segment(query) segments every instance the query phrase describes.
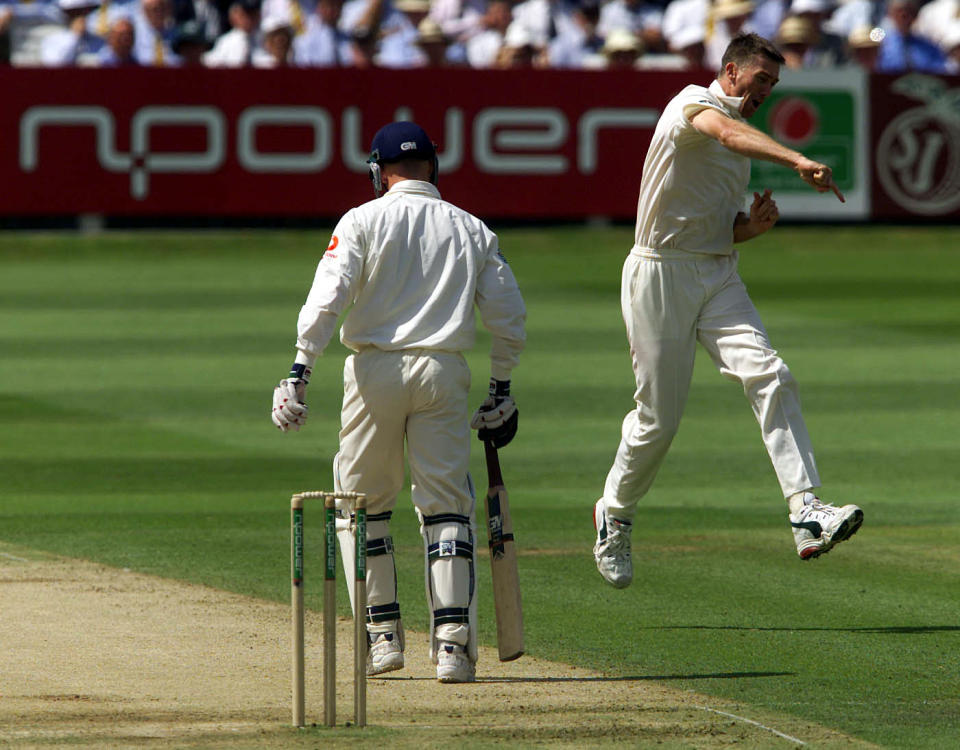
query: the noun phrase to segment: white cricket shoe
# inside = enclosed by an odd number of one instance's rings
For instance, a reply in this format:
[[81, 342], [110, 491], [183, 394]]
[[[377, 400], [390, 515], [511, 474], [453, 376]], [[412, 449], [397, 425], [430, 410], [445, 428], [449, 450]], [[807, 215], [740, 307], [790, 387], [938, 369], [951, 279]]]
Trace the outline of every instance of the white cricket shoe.
[[863, 512], [858, 506], [850, 504], [840, 507], [824, 503], [811, 493], [806, 492], [800, 502], [793, 502], [789, 518], [800, 559], [813, 559], [827, 552], [836, 544], [850, 538], [860, 527], [863, 521]]
[[366, 671], [367, 676], [374, 676], [398, 670], [404, 668], [404, 655], [396, 633], [389, 632], [376, 634], [375, 638], [369, 647], [367, 656]]
[[464, 647], [458, 644], [440, 640], [438, 646], [437, 680], [442, 683], [466, 683], [475, 681], [475, 664], [470, 659]]
[[630, 535], [632, 523], [628, 521], [617, 519], [607, 514], [602, 498], [596, 502], [594, 510], [594, 523], [597, 533], [597, 540], [593, 550], [597, 567], [603, 578], [615, 588], [625, 588], [631, 583], [633, 575]]

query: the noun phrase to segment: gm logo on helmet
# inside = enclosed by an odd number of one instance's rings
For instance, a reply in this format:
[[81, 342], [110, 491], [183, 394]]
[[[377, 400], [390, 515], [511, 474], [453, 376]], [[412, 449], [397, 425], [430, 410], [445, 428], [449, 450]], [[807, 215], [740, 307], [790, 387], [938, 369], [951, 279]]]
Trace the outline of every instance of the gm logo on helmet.
[[416, 150], [417, 146], [414, 141], [402, 142], [399, 148], [403, 151]]

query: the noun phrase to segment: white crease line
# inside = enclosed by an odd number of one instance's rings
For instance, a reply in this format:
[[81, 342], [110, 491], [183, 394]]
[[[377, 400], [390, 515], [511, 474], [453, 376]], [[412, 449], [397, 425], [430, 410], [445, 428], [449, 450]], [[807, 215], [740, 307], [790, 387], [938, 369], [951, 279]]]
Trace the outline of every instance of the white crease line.
[[714, 713], [745, 722], [772, 733], [775, 735], [802, 746], [808, 744], [800, 739], [786, 734], [777, 730], [745, 717], [703, 706], [696, 705], [695, 707], [702, 710]]
[[29, 562], [29, 560], [25, 558], [20, 557], [4, 552], [0, 552], [0, 556], [16, 561], [23, 562]]

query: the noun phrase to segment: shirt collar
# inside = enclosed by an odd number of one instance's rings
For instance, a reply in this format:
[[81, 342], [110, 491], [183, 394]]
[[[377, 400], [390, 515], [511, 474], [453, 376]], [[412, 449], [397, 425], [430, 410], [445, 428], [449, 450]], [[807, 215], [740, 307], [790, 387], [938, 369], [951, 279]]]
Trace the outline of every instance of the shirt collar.
[[725, 94], [718, 80], [714, 79], [711, 83], [708, 89], [711, 94], [715, 96], [729, 113], [739, 118], [741, 117], [740, 112], [740, 107], [743, 101], [744, 97], [733, 97]]
[[405, 193], [425, 195], [436, 198], [441, 198], [440, 193], [436, 186], [429, 182], [417, 180], [407, 179], [394, 184], [387, 193]]

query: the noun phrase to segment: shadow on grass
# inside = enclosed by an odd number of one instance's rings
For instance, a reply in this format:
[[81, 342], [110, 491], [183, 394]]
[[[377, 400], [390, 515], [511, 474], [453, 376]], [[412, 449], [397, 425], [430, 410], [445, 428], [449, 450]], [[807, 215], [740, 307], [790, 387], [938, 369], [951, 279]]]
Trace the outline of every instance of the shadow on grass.
[[648, 630], [723, 630], [769, 632], [837, 632], [883, 634], [918, 634], [948, 632], [960, 632], [960, 626], [933, 625], [927, 626], [852, 627], [847, 628], [839, 627], [767, 627], [733, 626], [678, 625], [676, 626], [662, 626], [642, 628]]
[[[477, 683], [578, 683], [611, 682], [657, 681], [678, 680], [713, 679], [732, 679], [766, 677], [773, 677], [796, 676], [795, 672], [720, 672], [719, 673], [689, 674], [651, 675], [601, 676], [564, 677], [477, 677]], [[384, 676], [369, 679], [378, 679], [388, 681], [434, 681], [434, 677], [417, 677]]]

